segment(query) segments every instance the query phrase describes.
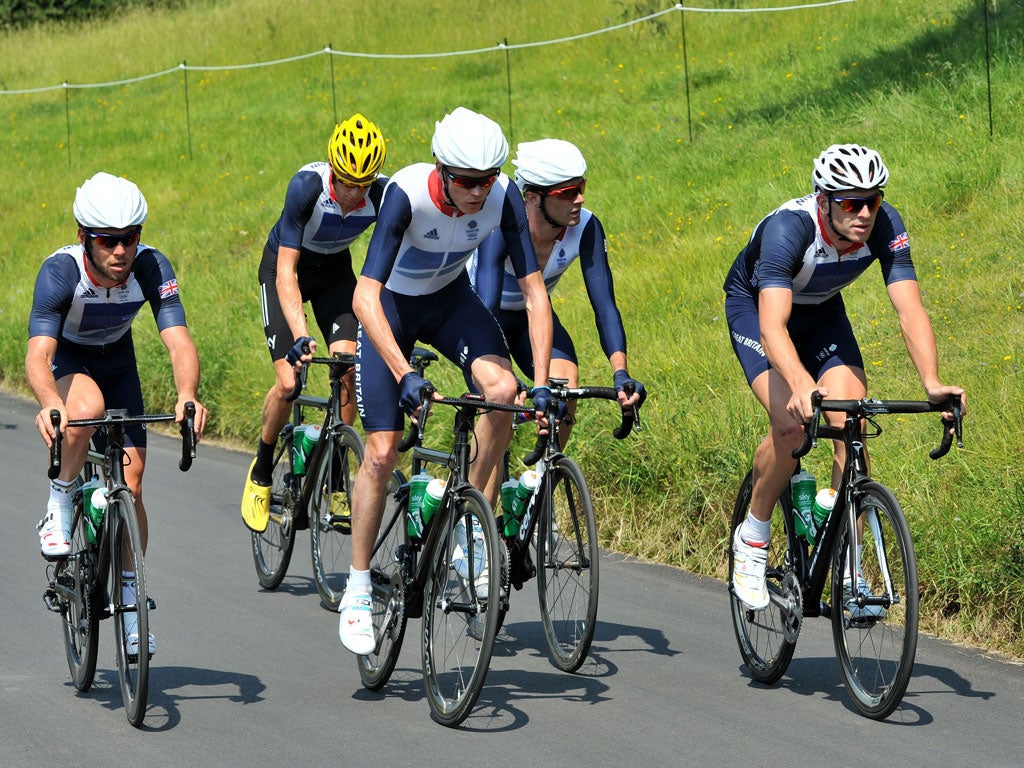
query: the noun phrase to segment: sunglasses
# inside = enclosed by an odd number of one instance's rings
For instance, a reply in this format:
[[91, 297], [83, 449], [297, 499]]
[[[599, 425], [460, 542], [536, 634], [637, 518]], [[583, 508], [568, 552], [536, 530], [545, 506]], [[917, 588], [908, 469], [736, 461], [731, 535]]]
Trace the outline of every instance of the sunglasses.
[[542, 194], [564, 201], [573, 201], [580, 195], [584, 193], [586, 186], [586, 179], [584, 178], [579, 183], [568, 186], [544, 190]]
[[492, 169], [486, 176], [480, 177], [468, 176], [454, 173], [443, 165], [442, 168], [448, 180], [457, 186], [464, 189], [471, 190], [478, 187], [484, 190], [488, 190], [495, 182], [499, 173], [498, 169]]
[[377, 177], [364, 181], [355, 181], [335, 173], [334, 176], [334, 180], [344, 186], [356, 188], [368, 188], [375, 182]]
[[830, 197], [831, 201], [839, 205], [842, 210], [847, 213], [859, 213], [865, 205], [870, 213], [874, 213], [880, 206], [885, 193], [880, 191], [867, 197]]
[[120, 245], [129, 248], [136, 246], [140, 242], [141, 229], [121, 235], [106, 233], [86, 232], [86, 235], [94, 241], [99, 246], [106, 249], [113, 249]]

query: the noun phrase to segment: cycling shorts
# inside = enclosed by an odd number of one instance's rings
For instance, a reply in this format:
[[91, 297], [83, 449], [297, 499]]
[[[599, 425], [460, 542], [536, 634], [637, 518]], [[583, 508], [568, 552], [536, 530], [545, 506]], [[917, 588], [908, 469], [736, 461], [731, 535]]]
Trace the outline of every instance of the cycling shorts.
[[[486, 308], [471, 287], [467, 274], [464, 270], [455, 281], [433, 293], [420, 296], [397, 294], [386, 288], [381, 289], [381, 305], [394, 337], [404, 357], [408, 358], [417, 342], [429, 345], [467, 373], [475, 359], [489, 355], [508, 358], [508, 350], [498, 322]], [[401, 392], [399, 384], [365, 332], [360, 325], [357, 339], [355, 385], [357, 407], [365, 431], [401, 431], [404, 426], [404, 413], [399, 403]]]
[[[824, 372], [836, 366], [846, 366], [863, 369], [863, 359], [840, 293], [823, 303], [811, 305], [793, 305], [787, 329], [803, 365], [817, 382]], [[762, 348], [756, 296], [728, 295], [725, 302], [725, 312], [733, 348], [750, 385], [758, 375], [772, 368]]]
[[[498, 310], [497, 314], [498, 320], [507, 341], [512, 358], [521, 370], [532, 382], [534, 378], [533, 353], [530, 341], [528, 314], [525, 310]], [[578, 366], [577, 356], [572, 339], [552, 309], [553, 333], [553, 344], [551, 352], [551, 359], [566, 360]]]
[[[328, 346], [340, 340], [355, 341], [357, 322], [352, 307], [352, 301], [356, 280], [352, 267], [350, 254], [347, 248], [344, 252], [316, 259], [304, 254], [299, 260], [297, 267], [298, 286], [303, 303], [309, 302], [322, 337]], [[277, 251], [266, 246], [259, 270], [264, 329], [272, 361], [284, 359], [295, 341], [282, 311], [276, 287], [277, 265]]]
[[[84, 374], [96, 383], [102, 395], [105, 409], [125, 409], [130, 416], [141, 416], [145, 412], [134, 347], [129, 333], [116, 343], [109, 345], [92, 347], [74, 344], [59, 340], [53, 361], [53, 374], [56, 381], [73, 374]], [[146, 424], [138, 424], [126, 428], [126, 445], [145, 450], [147, 444]], [[106, 434], [101, 430], [97, 430], [92, 439], [95, 448], [102, 452], [106, 446]]]

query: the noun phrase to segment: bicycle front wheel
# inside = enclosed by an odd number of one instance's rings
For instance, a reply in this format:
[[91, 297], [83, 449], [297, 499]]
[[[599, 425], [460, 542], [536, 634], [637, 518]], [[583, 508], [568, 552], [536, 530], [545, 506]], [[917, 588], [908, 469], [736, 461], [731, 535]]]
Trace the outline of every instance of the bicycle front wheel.
[[[729, 591], [733, 624], [741, 656], [752, 677], [763, 684], [773, 684], [781, 678], [791, 662], [796, 646], [795, 630], [802, 615], [801, 607], [792, 603], [791, 596], [784, 582], [786, 573], [784, 544], [776, 554], [769, 548], [769, 560], [766, 567], [766, 582], [769, 593], [773, 599], [764, 610], [755, 611], [746, 606], [735, 594], [732, 585], [734, 563], [731, 543], [736, 530], [745, 520], [750, 505], [753, 483], [749, 472], [742, 483], [734, 508], [729, 539]], [[773, 521], [780, 530], [773, 531], [772, 539], [784, 542], [789, 541], [784, 529], [792, 516], [783, 513], [782, 507], [793, 508], [788, 484], [773, 513]], [[779, 605], [779, 597], [791, 603], [794, 612], [788, 616]]]
[[396, 469], [389, 481], [380, 533], [371, 558], [370, 572], [372, 587], [372, 612], [376, 647], [371, 654], [357, 657], [360, 676], [364, 687], [370, 690], [378, 690], [385, 685], [392, 675], [401, 650], [407, 623], [405, 574], [412, 572], [414, 561], [405, 527], [405, 515], [408, 493], [396, 496], [406, 479]]
[[142, 542], [134, 501], [130, 492], [124, 489], [115, 492], [108, 505], [107, 522], [110, 526], [111, 566], [109, 583], [115, 636], [116, 656], [121, 691], [127, 718], [132, 725], [137, 727], [142, 724], [147, 708], [149, 668], [149, 607], [145, 579]]
[[433, 545], [427, 554], [429, 571], [424, 589], [422, 631], [422, 665], [426, 691], [433, 719], [446, 726], [456, 726], [466, 718], [481, 692], [489, 665], [496, 633], [499, 610], [500, 576], [491, 579], [491, 564], [500, 564], [499, 546], [504, 546], [498, 536], [492, 510], [485, 498], [473, 488], [464, 488], [454, 501], [454, 521], [449, 520], [447, 511], [432, 522], [445, 528], [433, 537]]
[[318, 467], [312, 469], [310, 476], [314, 484], [310, 495], [309, 510], [312, 561], [314, 578], [322, 603], [328, 609], [336, 612], [339, 608], [347, 579], [349, 566], [349, 542], [351, 535], [351, 490], [363, 457], [363, 443], [357, 432], [348, 425], [340, 425], [330, 437], [331, 443]]
[[270, 515], [267, 527], [262, 533], [251, 532], [251, 538], [253, 557], [259, 583], [264, 589], [273, 590], [279, 586], [285, 577], [295, 542], [294, 516], [299, 494], [299, 484], [291, 472], [290, 458], [292, 442], [290, 438], [280, 440], [273, 468], [270, 503]]
[[856, 501], [860, 542], [853, 550], [856, 571], [850, 568], [850, 532], [844, 530], [835, 551], [832, 576], [832, 624], [835, 646], [843, 678], [857, 709], [871, 719], [884, 719], [898, 707], [908, 686], [915, 658], [918, 632], [918, 583], [916, 561], [908, 525], [899, 503], [888, 489], [876, 482], [868, 482], [858, 489]]
[[563, 457], [549, 470], [539, 498], [542, 504], [536, 538], [538, 591], [543, 626], [553, 664], [562, 671], [575, 672], [586, 660], [595, 633], [599, 587], [599, 560], [596, 525], [592, 500], [581, 470], [572, 460]]
[[83, 692], [89, 690], [94, 680], [97, 658], [99, 613], [91, 588], [95, 583], [95, 570], [97, 566], [97, 550], [86, 541], [82, 504], [80, 497], [75, 501], [75, 510], [71, 554], [67, 559], [56, 566], [55, 572], [63, 630], [63, 638], [69, 670], [76, 689]]

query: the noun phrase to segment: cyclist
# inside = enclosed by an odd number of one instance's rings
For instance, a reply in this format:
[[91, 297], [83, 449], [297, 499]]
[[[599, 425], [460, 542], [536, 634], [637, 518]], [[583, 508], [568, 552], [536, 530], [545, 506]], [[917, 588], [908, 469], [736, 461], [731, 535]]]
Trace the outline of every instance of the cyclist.
[[[40, 407], [35, 424], [48, 448], [56, 437], [49, 413], [57, 409], [66, 441], [60, 475], [51, 481], [47, 511], [39, 526], [42, 556], [55, 559], [69, 554], [71, 546], [72, 497], [76, 478], [83, 466], [94, 429], [67, 428], [68, 419], [101, 418], [107, 408], [123, 408], [135, 416], [145, 411], [131, 332], [132, 321], [145, 303], [151, 306], [161, 338], [169, 353], [177, 396], [175, 415], [180, 423], [187, 400], [196, 404], [195, 427], [197, 438], [202, 434], [208, 412], [197, 398], [200, 374], [199, 357], [186, 325], [177, 278], [165, 254], [139, 241], [148, 210], [144, 195], [132, 181], [101, 172], [86, 180], [77, 191], [72, 209], [78, 226], [78, 243], [58, 249], [42, 263], [35, 284], [25, 367], [27, 380]], [[148, 541], [148, 525], [142, 493], [147, 437], [144, 425], [127, 428], [125, 478], [134, 495], [144, 549]], [[124, 574], [125, 601], [134, 603], [134, 574]], [[127, 644], [137, 652], [138, 636], [126, 620]], [[149, 653], [155, 652], [155, 641], [149, 636]], [[105, 435], [96, 433], [95, 441], [105, 443]]]
[[[813, 162], [813, 193], [785, 203], [758, 223], [747, 246], [739, 254], [725, 280], [725, 308], [733, 348], [755, 395], [769, 414], [769, 435], [756, 449], [753, 465], [753, 491], [749, 514], [734, 536], [734, 588], [738, 597], [754, 611], [767, 607], [769, 599], [764, 580], [771, 513], [796, 465], [791, 453], [802, 441], [802, 427], [812, 416], [811, 397], [815, 390], [834, 399], [859, 399], [866, 396], [867, 384], [863, 361], [840, 292], [877, 260], [912, 362], [931, 402], [939, 402], [954, 394], [965, 400], [963, 388], [943, 384], [939, 378], [936, 344], [932, 326], [922, 301], [905, 226], [896, 210], [883, 199], [889, 173], [878, 152], [857, 144], [831, 145]], [[836, 441], [831, 486], [838, 488], [845, 456], [842, 444]], [[858, 573], [860, 590], [868, 594], [867, 586]], [[841, 414], [831, 416], [840, 424]]]
[[[312, 357], [317, 345], [309, 334], [303, 305], [307, 300], [331, 352], [354, 353], [357, 322], [351, 308], [355, 279], [349, 247], [376, 220], [387, 177], [378, 175], [386, 157], [385, 141], [377, 126], [358, 113], [336, 126], [327, 144], [327, 162], [314, 162], [301, 167], [288, 184], [282, 214], [268, 235], [259, 269], [264, 328], [277, 379], [264, 399], [260, 443], [246, 479], [241, 506], [242, 521], [256, 533], [267, 529], [273, 457], [278, 435], [288, 419], [289, 404], [284, 397], [294, 388], [297, 364]], [[355, 419], [355, 404], [350, 400], [342, 404], [342, 419], [351, 425]], [[353, 392], [352, 372], [345, 376], [347, 392]], [[305, 517], [296, 521], [296, 528], [309, 527]]]
[[[356, 399], [366, 436], [365, 455], [354, 486], [351, 570], [341, 609], [339, 635], [346, 648], [358, 654], [370, 653], [374, 645], [370, 599], [369, 561], [380, 523], [387, 480], [397, 462], [404, 412], [414, 416], [420, 405], [421, 391], [431, 384], [411, 369], [408, 359], [416, 341], [426, 342], [470, 374], [476, 387], [490, 401], [512, 403], [516, 394], [516, 383], [499, 325], [471, 288], [465, 265], [475, 247], [495, 228], [503, 230], [530, 316], [534, 368], [538, 381], [546, 382], [551, 344], [550, 305], [532, 248], [522, 198], [500, 169], [508, 157], [508, 145], [499, 125], [485, 116], [460, 107], [437, 123], [431, 144], [435, 162], [415, 164], [398, 171], [390, 181], [352, 302], [360, 322], [357, 342]], [[498, 489], [488, 482], [504, 451], [504, 436], [510, 430], [511, 414], [494, 412], [481, 416], [476, 429], [476, 458], [470, 469], [471, 481], [492, 499]], [[542, 389], [534, 398], [535, 407], [542, 410], [547, 397]]]
[[[523, 193], [532, 242], [547, 291], [552, 292], [564, 273], [578, 260], [595, 317], [602, 348], [612, 368], [614, 383], [623, 406], [641, 404], [647, 395], [643, 384], [633, 379], [627, 371], [626, 340], [622, 319], [616, 304], [603, 227], [597, 216], [583, 206], [587, 164], [578, 147], [565, 140], [543, 139], [537, 141], [520, 143], [512, 163], [516, 166], [515, 183]], [[468, 267], [474, 287], [484, 303], [497, 317], [509, 346], [512, 357], [526, 375], [533, 380], [529, 332], [524, 300], [510, 263], [502, 233], [496, 230], [483, 242], [470, 260]], [[553, 310], [553, 343], [549, 372], [552, 377], [568, 379], [571, 388], [579, 385], [578, 362], [573, 342]], [[576, 402], [571, 401], [560, 432], [563, 446], [570, 434]], [[628, 397], [623, 390], [630, 382], [636, 390]]]

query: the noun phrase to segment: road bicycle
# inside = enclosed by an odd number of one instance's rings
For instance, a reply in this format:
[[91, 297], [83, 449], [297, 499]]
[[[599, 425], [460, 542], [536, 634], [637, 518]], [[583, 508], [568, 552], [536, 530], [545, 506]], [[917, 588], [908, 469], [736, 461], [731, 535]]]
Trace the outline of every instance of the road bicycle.
[[[101, 418], [68, 421], [68, 427], [93, 427], [106, 432], [106, 448], [101, 454], [91, 449], [73, 494], [72, 541], [70, 555], [51, 559], [47, 567], [48, 585], [43, 597], [47, 609], [61, 615], [63, 640], [71, 676], [77, 691], [88, 692], [94, 680], [97, 660], [99, 620], [113, 618], [116, 661], [122, 697], [128, 721], [138, 728], [143, 722], [147, 706], [150, 656], [148, 652], [149, 613], [157, 607], [147, 592], [142, 543], [134, 497], [124, 478], [125, 430], [132, 425], [174, 421], [175, 414], [129, 416], [124, 409], [111, 409]], [[181, 421], [182, 455], [178, 468], [187, 472], [197, 452], [194, 428], [195, 406], [190, 402], [185, 405], [185, 418]], [[87, 514], [83, 488], [88, 481], [102, 479], [106, 510], [99, 521]], [[52, 479], [59, 475], [61, 464], [60, 414], [55, 409], [49, 413], [58, 437], [52, 443], [48, 476]], [[134, 626], [142, 653], [128, 648], [126, 623]], [[134, 573], [135, 597], [131, 598], [122, 587], [122, 573]]]
[[[467, 481], [475, 416], [487, 410], [528, 411], [519, 406], [488, 402], [476, 395], [432, 400], [430, 388], [425, 388], [420, 420], [399, 448], [412, 451], [413, 475], [428, 463], [450, 470], [440, 505], [418, 536], [411, 536], [407, 524], [410, 485], [404, 481], [393, 491], [393, 504], [385, 515], [371, 559], [372, 607], [376, 646], [371, 653], [357, 658], [363, 687], [377, 691], [387, 683], [397, 662], [409, 618], [422, 618], [421, 665], [432, 717], [444, 726], [455, 727], [468, 716], [483, 687], [497, 631], [501, 582], [507, 582], [507, 562], [490, 503]], [[450, 449], [436, 449], [423, 446], [423, 427], [432, 409], [440, 405], [454, 407], [454, 446]]]
[[[343, 377], [354, 365], [353, 354], [336, 353], [330, 357], [313, 357], [297, 376], [295, 388], [285, 398], [293, 404], [292, 420], [281, 430], [274, 458], [268, 524], [265, 531], [251, 534], [253, 558], [260, 585], [269, 590], [275, 590], [284, 579], [291, 559], [297, 531], [309, 528], [314, 579], [322, 604], [330, 610], [337, 611], [343, 594], [349, 568], [348, 541], [351, 531], [350, 492], [363, 457], [363, 442], [357, 431], [342, 421], [341, 408], [348, 394]], [[306, 424], [310, 409], [324, 411], [318, 439], [307, 455], [300, 455], [297, 427]], [[302, 394], [311, 364], [328, 366], [330, 391], [328, 399]]]
[[[579, 399], [604, 399], [618, 402], [616, 389], [608, 387], [568, 387], [568, 380], [554, 378], [549, 381], [551, 396], [546, 409], [547, 421], [554, 427], [539, 435], [534, 450], [522, 460], [525, 466], [536, 466], [538, 485], [526, 503], [522, 519], [516, 521], [519, 531], [505, 539], [508, 548], [509, 582], [518, 591], [528, 579], [536, 576], [542, 624], [552, 663], [560, 670], [571, 672], [577, 671], [586, 659], [594, 636], [599, 596], [599, 555], [596, 522], [592, 499], [583, 473], [579, 466], [562, 452], [558, 436], [560, 404]], [[618, 439], [624, 439], [634, 427], [640, 429], [639, 408], [622, 408], [622, 422], [612, 433]], [[509, 606], [509, 591], [507, 583], [502, 593], [499, 627]], [[509, 456], [506, 452], [502, 479], [509, 480]]]
[[[753, 679], [769, 685], [781, 678], [790, 663], [805, 617], [830, 617], [835, 649], [843, 679], [858, 712], [871, 719], [883, 719], [898, 707], [907, 689], [915, 658], [918, 632], [918, 578], [914, 549], [904, 512], [892, 491], [870, 477], [864, 439], [881, 435], [879, 416], [944, 411], [954, 416], [942, 422], [942, 443], [929, 454], [933, 460], [948, 454], [954, 438], [962, 448], [962, 427], [959, 397], [937, 404], [922, 401], [852, 400], [824, 400], [814, 393], [812, 422], [806, 426], [803, 443], [792, 455], [799, 460], [822, 438], [842, 441], [847, 453], [835, 504], [810, 543], [796, 531], [792, 494], [789, 483], [778, 501], [786, 545], [769, 556], [766, 571], [770, 605], [762, 611], [753, 611], [736, 596], [732, 586], [733, 560], [730, 546], [729, 583], [732, 619], [741, 655]], [[750, 502], [753, 477], [749, 472], [740, 488], [732, 518], [731, 535], [744, 522]], [[846, 413], [842, 427], [821, 423], [822, 412]]]

